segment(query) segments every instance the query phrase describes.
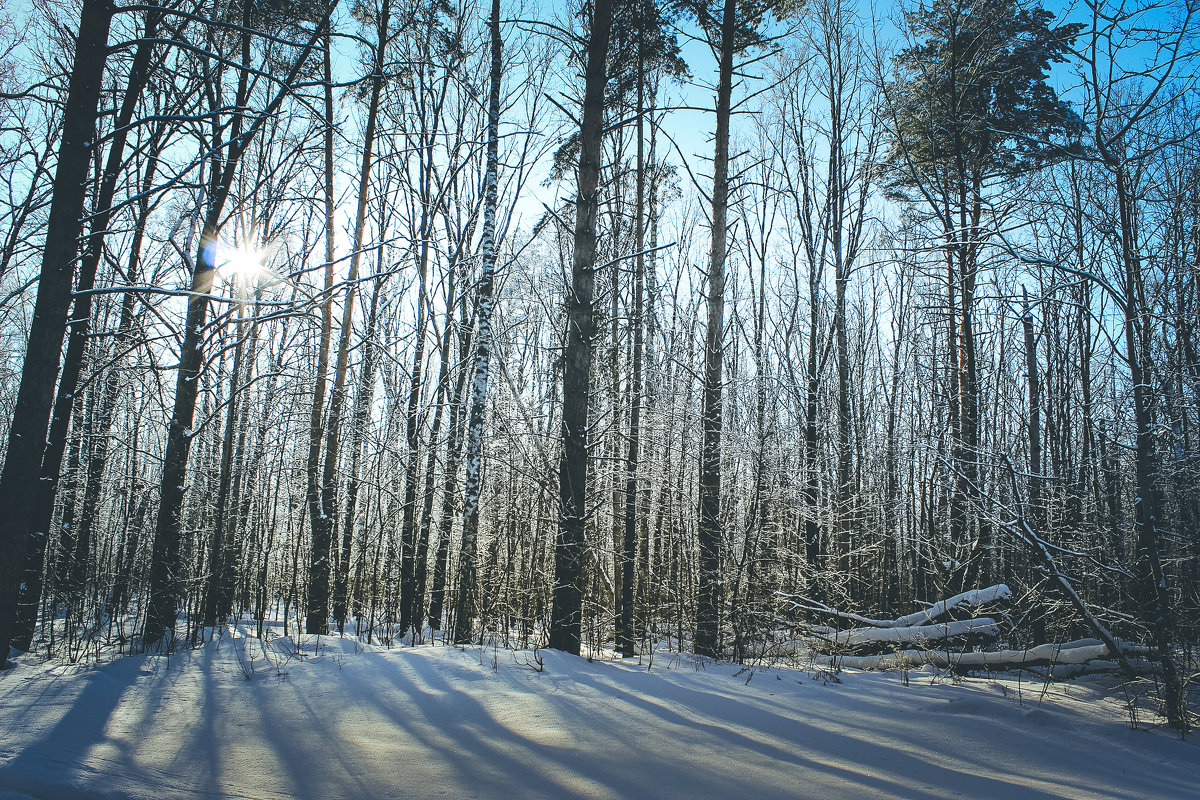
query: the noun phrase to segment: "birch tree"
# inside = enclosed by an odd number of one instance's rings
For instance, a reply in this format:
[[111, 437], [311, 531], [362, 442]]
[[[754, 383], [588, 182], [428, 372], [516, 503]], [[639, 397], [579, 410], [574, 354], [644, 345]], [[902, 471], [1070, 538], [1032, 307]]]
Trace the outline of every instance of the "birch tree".
[[499, 152], [499, 132], [503, 45], [500, 32], [500, 0], [492, 0], [489, 23], [490, 45], [490, 63], [487, 117], [487, 159], [485, 172], [482, 241], [482, 265], [478, 288], [477, 320], [474, 341], [475, 352], [466, 431], [462, 542], [460, 556], [454, 638], [457, 643], [466, 643], [472, 640], [474, 623], [478, 615], [477, 556], [485, 406], [489, 376], [489, 363], [491, 356], [496, 258]]

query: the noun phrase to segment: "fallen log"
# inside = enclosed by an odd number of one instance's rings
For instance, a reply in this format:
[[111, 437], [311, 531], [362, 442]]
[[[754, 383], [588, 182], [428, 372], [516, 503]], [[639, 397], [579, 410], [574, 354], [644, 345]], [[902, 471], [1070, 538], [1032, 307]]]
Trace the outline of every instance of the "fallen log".
[[[959, 652], [950, 650], [910, 649], [885, 654], [861, 656], [843, 656], [817, 655], [815, 661], [819, 665], [865, 670], [907, 669], [928, 665], [948, 669], [987, 669], [999, 671], [1011, 669], [1065, 665], [1082, 665], [1092, 661], [1110, 659], [1114, 655], [1106, 644], [1096, 639], [1085, 639], [1064, 643], [1048, 643], [1021, 650], [1000, 650], [984, 652]], [[1151, 656], [1150, 648], [1118, 641], [1118, 647], [1127, 658], [1132, 655]]]
[[966, 620], [904, 627], [862, 627], [839, 631], [828, 628], [814, 629], [814, 633], [836, 646], [851, 648], [874, 644], [908, 644], [937, 642], [969, 635], [995, 637], [1001, 632], [998, 623], [989, 617]]

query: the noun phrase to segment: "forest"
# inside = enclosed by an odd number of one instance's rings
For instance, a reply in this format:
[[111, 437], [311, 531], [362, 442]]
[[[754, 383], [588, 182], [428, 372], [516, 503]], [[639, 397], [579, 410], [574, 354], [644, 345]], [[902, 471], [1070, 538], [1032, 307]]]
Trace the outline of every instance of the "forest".
[[25, 651], [78, 663], [114, 651], [184, 651], [232, 623], [400, 648], [434, 642], [633, 656], [659, 649], [742, 663], [1113, 671], [1182, 734], [1196, 712], [1200, 653], [1200, 9], [1195, 0], [913, 0], [882, 6], [843, 0], [529, 0], [4, 0], [0, 16], [0, 272], [0, 663]]

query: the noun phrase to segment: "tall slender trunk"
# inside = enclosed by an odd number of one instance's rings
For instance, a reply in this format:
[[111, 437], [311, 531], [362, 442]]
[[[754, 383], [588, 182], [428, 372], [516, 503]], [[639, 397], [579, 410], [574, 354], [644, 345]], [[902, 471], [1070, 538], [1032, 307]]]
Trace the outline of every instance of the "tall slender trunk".
[[[333, 92], [331, 68], [331, 36], [326, 35], [323, 55], [324, 101], [324, 134], [323, 139], [324, 173], [323, 189], [325, 240], [325, 262], [323, 300], [320, 307], [321, 323], [312, 405], [310, 410], [308, 451], [306, 466], [307, 479], [305, 500], [309, 515], [316, 520], [322, 513], [320, 471], [321, 440], [323, 431], [322, 424], [329, 367], [329, 354], [332, 336], [332, 317], [335, 244], [334, 191], [334, 127]], [[316, 563], [323, 546], [314, 539], [312, 561]], [[327, 553], [329, 548], [326, 540], [322, 550]]]
[[62, 509], [59, 524], [57, 553], [53, 567], [55, 576], [53, 590], [57, 597], [66, 601], [68, 618], [77, 622], [81, 611], [80, 604], [84, 579], [84, 563], [90, 548], [85, 540], [81, 545], [76, 529], [75, 520], [79, 509], [78, 498], [81, 479], [80, 469], [86, 436], [88, 410], [93, 401], [92, 394], [79, 394], [72, 405], [70, 417], [74, 422], [74, 430], [69, 438], [69, 451], [67, 455], [66, 475], [61, 487]]
[[334, 378], [325, 425], [325, 449], [319, 491], [309, 491], [308, 508], [310, 518], [311, 542], [308, 567], [309, 585], [306, 608], [305, 631], [310, 634], [327, 634], [330, 612], [330, 558], [337, 525], [337, 469], [341, 436], [341, 419], [345, 404], [345, 389], [360, 259], [365, 232], [367, 202], [369, 194], [387, 43], [389, 38], [390, 0], [383, 0], [377, 27], [377, 38], [359, 173], [352, 249], [346, 282], [347, 290], [343, 308]]
[[[840, 572], [848, 579], [851, 597], [861, 599], [860, 583], [853, 562], [855, 520], [852, 516], [851, 503], [853, 455], [850, 392], [850, 356], [846, 304], [852, 257], [848, 254], [844, 238], [848, 187], [845, 180], [847, 166], [844, 150], [844, 122], [838, 80], [831, 80], [829, 95], [830, 102], [829, 169], [828, 192], [830, 251], [833, 261], [835, 285], [834, 323], [837, 357], [837, 432], [836, 485], [834, 495], [834, 515]], [[827, 43], [828, 47], [839, 47], [840, 43]]]
[[641, 419], [643, 395], [643, 315], [645, 272], [644, 256], [645, 224], [645, 156], [644, 152], [645, 70], [643, 24], [639, 24], [638, 33], [637, 96], [637, 161], [635, 215], [635, 271], [630, 324], [632, 328], [633, 346], [630, 385], [629, 437], [627, 447], [624, 496], [624, 529], [621, 565], [621, 608], [616, 643], [623, 657], [636, 656], [635, 621], [634, 608], [638, 550], [638, 526], [640, 519], [638, 507], [638, 473], [640, 454]]
[[123, 616], [127, 610], [130, 597], [130, 586], [133, 580], [135, 558], [142, 538], [144, 520], [150, 491], [140, 477], [140, 461], [139, 456], [140, 430], [134, 426], [126, 474], [129, 488], [123, 511], [122, 537], [110, 602], [114, 617]]
[[406, 635], [411, 627], [419, 627], [422, 621], [423, 586], [419, 594], [417, 588], [417, 494], [420, 468], [421, 398], [423, 387], [423, 373], [428, 316], [427, 309], [427, 286], [432, 214], [427, 195], [423, 200], [423, 207], [420, 228], [421, 241], [418, 268], [417, 316], [412, 364], [405, 418], [406, 465], [401, 534], [402, 539], [400, 616], [399, 621], [401, 636]]
[[1023, 311], [1021, 320], [1024, 338], [1027, 380], [1028, 408], [1027, 429], [1029, 478], [1028, 482], [1029, 510], [1026, 515], [1032, 522], [1036, 531], [1041, 528], [1042, 514], [1042, 496], [1041, 409], [1040, 384], [1038, 376], [1038, 366], [1036, 340], [1033, 324], [1033, 315], [1026, 289], [1022, 286]]
[[1136, 235], [1133, 204], [1124, 164], [1108, 152], [1104, 152], [1105, 162], [1113, 174], [1118, 199], [1123, 273], [1125, 354], [1132, 382], [1136, 433], [1135, 466], [1137, 493], [1135, 504], [1135, 527], [1139, 560], [1139, 588], [1142, 616], [1153, 636], [1162, 670], [1164, 701], [1169, 724], [1180, 732], [1189, 731], [1190, 725], [1183, 682], [1176, 659], [1170, 590], [1161, 560], [1158, 521], [1163, 502], [1151, 406], [1150, 365], [1152, 319], [1146, 302]]
[[462, 311], [462, 322], [459, 327], [459, 373], [451, 399], [450, 420], [448, 434], [446, 463], [443, 476], [443, 498], [439, 526], [439, 537], [431, 589], [428, 621], [432, 630], [441, 630], [445, 604], [449, 565], [449, 546], [459, 493], [458, 475], [462, 450], [464, 408], [468, 377], [473, 377], [467, 365], [471, 352], [471, 325], [467, 323], [465, 307]]
[[[418, 533], [414, 573], [414, 595], [413, 628], [420, 631], [427, 617], [427, 608], [423, 603], [429, 581], [428, 568], [428, 556], [434, 519], [434, 508], [437, 488], [436, 471], [438, 459], [438, 444], [446, 407], [457, 405], [459, 398], [449, 396], [457, 387], [451, 387], [450, 375], [451, 371], [450, 346], [456, 303], [459, 250], [454, 253], [450, 263], [446, 294], [447, 299], [439, 351], [439, 372], [434, 401], [434, 413], [430, 431], [430, 444], [426, 459], [420, 526]], [[451, 438], [446, 445], [449, 453], [455, 446], [455, 411], [451, 410]], [[430, 620], [431, 630], [440, 630], [440, 621], [435, 625]], [[443, 571], [441, 588], [444, 593], [445, 584]], [[435, 564], [435, 584], [437, 577], [437, 564]]]
[[890, 384], [890, 390], [887, 399], [885, 455], [884, 535], [896, 554], [893, 572], [889, 574], [887, 581], [888, 588], [885, 608], [892, 609], [900, 600], [903, 582], [902, 560], [908, 551], [904, 546], [904, 529], [898, 507], [900, 500], [899, 417], [901, 405], [900, 389], [901, 375], [901, 357], [906, 335], [907, 311], [905, 300], [904, 278], [901, 274], [897, 291], [899, 296], [893, 306], [893, 335]]
[[[218, 613], [227, 617], [237, 611], [239, 616], [250, 604], [248, 590], [248, 571], [251, 564], [246, 562], [243, 552], [248, 554], [256, 545], [257, 526], [252, 527], [249, 541], [244, 551], [241, 542], [249, 525], [250, 512], [254, 495], [254, 476], [262, 454], [262, 424], [253, 456], [247, 452], [247, 442], [251, 427], [250, 402], [239, 403], [240, 410], [236, 421], [237, 435], [231, 469], [233, 476], [226, 523], [230, 532], [225, 538], [225, 550], [218, 585], [219, 592]], [[260, 290], [256, 299], [244, 364], [244, 374], [239, 384], [247, 390], [255, 380], [254, 373], [261, 330], [260, 322], [263, 309]], [[268, 379], [264, 397], [271, 397], [276, 378], [273, 374]]]
[[[217, 240], [225, 203], [242, 156], [265, 121], [275, 114], [290, 90], [317, 42], [321, 39], [338, 0], [332, 0], [323, 19], [294, 62], [273, 99], [255, 118], [248, 128], [243, 129], [243, 114], [235, 115], [227, 138], [228, 152], [219, 175], [214, 171], [201, 240], [195, 260], [177, 375], [175, 399], [168, 431], [160, 489], [160, 503], [150, 564], [150, 590], [143, 637], [146, 645], [159, 644], [174, 627], [181, 584], [179, 580], [181, 527], [186, 471], [194, 432], [192, 428], [201, 370], [204, 361], [203, 340], [208, 312], [208, 294], [212, 287], [215, 269], [213, 246]], [[248, 97], [248, 69], [241, 69], [236, 98], [236, 108], [246, 108]], [[242, 56], [247, 67], [249, 62], [249, 35], [247, 31], [243, 36]], [[250, 3], [246, 0], [243, 19], [248, 32]]]
[[[947, 398], [948, 423], [950, 440], [947, 445], [951, 488], [948, 500], [948, 530], [952, 548], [958, 548], [965, 539], [968, 522], [965, 500], [960, 491], [961, 484], [955, 473], [956, 466], [962, 461], [962, 429], [960, 367], [961, 351], [958, 345], [959, 335], [959, 272], [953, 231], [948, 224], [946, 234], [946, 284], [947, 322], [945, 346], [945, 361], [941, 366]], [[934, 523], [935, 517], [931, 515], [930, 522]]]
[[698, 534], [700, 555], [695, 650], [698, 654], [716, 657], [720, 651], [720, 633], [723, 596], [721, 573], [723, 549], [723, 531], [720, 517], [723, 365], [724, 359], [724, 306], [727, 214], [729, 191], [728, 163], [733, 65], [735, 49], [736, 4], [734, 0], [726, 0], [722, 17], [713, 174], [711, 250], [707, 283], [707, 323], [702, 411], [702, 444], [699, 474], [699, 519]]
[[[975, 302], [978, 271], [978, 243], [983, 236], [978, 226], [981, 214], [980, 201], [976, 199], [970, 202], [969, 216], [963, 217], [962, 235], [970, 238], [961, 244], [963, 256], [960, 266], [959, 357], [960, 451], [955, 461], [956, 477], [955, 495], [960, 505], [961, 521], [960, 538], [956, 546], [965, 547], [966, 556], [959, 588], [964, 591], [990, 579], [984, 565], [990, 554], [987, 522], [970, 511], [972, 504], [977, 508], [982, 495], [980, 480], [980, 390], [978, 376], [975, 328]], [[979, 189], [976, 185], [971, 194], [978, 199]]]
[[375, 337], [377, 326], [379, 300], [383, 282], [381, 278], [376, 280], [369, 307], [367, 327], [364, 337], [364, 350], [351, 426], [350, 452], [351, 456], [346, 491], [346, 503], [341, 530], [340, 552], [335, 575], [333, 596], [334, 600], [333, 617], [337, 624], [339, 633], [344, 633], [349, 606], [349, 565], [352, 548], [360, 484], [359, 477], [365, 435], [370, 423], [370, 412], [373, 405], [376, 363], [376, 346]]
[[[803, 495], [805, 506], [804, 546], [806, 559], [809, 569], [815, 573], [825, 568], [826, 553], [822, 548], [819, 514], [819, 403], [820, 377], [822, 369], [820, 353], [821, 346], [819, 290], [819, 266], [810, 262], [809, 289], [809, 318], [806, 367], [806, 383], [804, 417], [804, 449], [803, 453], [804, 475]], [[817, 580], [811, 590], [819, 599], [824, 593], [823, 582]]]
[[571, 287], [566, 297], [567, 317], [566, 347], [563, 353], [563, 401], [561, 434], [563, 443], [559, 472], [559, 520], [555, 550], [555, 578], [548, 646], [579, 655], [582, 635], [583, 565], [587, 511], [590, 376], [593, 348], [594, 275], [596, 256], [596, 229], [599, 201], [599, 178], [602, 149], [606, 62], [612, 18], [611, 0], [594, 0], [585, 69], [585, 88], [582, 112]]
[[482, 473], [483, 431], [492, 341], [492, 315], [494, 307], [494, 277], [496, 261], [496, 215], [498, 200], [498, 151], [503, 48], [500, 32], [500, 1], [492, 0], [490, 27], [491, 37], [490, 87], [488, 108], [487, 153], [482, 238], [482, 272], [479, 283], [474, 366], [466, 433], [463, 527], [454, 633], [455, 643], [468, 643], [474, 635], [474, 621], [479, 612], [477, 562], [479, 507]]
[[[242, 401], [242, 375], [246, 352], [247, 333], [240, 330], [246, 322], [244, 297], [238, 303], [235, 332], [237, 338], [232, 368], [225, 426], [223, 431], [213, 521], [213, 531], [210, 541], [208, 564], [200, 624], [210, 627], [217, 625], [221, 618], [229, 613], [227, 598], [233, 595], [224, 585], [231, 546], [228, 540], [233, 535], [228, 526], [228, 509], [234, 474], [234, 454]], [[238, 286], [235, 291], [244, 292], [244, 287]]]
[[40, 474], [68, 314], [90, 162], [96, 140], [95, 127], [112, 13], [116, 10], [111, 0], [84, 0], [63, 117], [63, 130], [55, 176], [40, 276], [19, 387], [9, 429], [4, 467], [0, 475], [0, 507], [5, 508], [0, 540], [0, 668], [6, 664], [25, 563], [24, 558], [34, 526]]

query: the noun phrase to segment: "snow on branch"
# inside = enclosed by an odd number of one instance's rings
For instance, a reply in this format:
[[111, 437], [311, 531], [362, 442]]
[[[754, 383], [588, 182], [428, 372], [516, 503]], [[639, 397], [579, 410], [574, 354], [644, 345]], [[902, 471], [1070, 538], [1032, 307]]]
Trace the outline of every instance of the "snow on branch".
[[978, 607], [989, 603], [1007, 600], [1011, 597], [1011, 590], [1003, 583], [986, 588], [970, 590], [937, 602], [922, 610], [891, 620], [874, 619], [849, 612], [840, 611], [808, 597], [778, 592], [775, 594], [797, 610], [813, 612], [851, 621], [866, 627], [877, 628], [904, 628], [932, 623], [954, 610]]
[[955, 609], [964, 608], [973, 608], [990, 603], [1011, 599], [1011, 591], [1007, 585], [999, 584], [987, 588], [970, 590], [938, 602], [926, 609], [895, 619], [894, 624], [899, 627], [922, 624], [933, 621]]

